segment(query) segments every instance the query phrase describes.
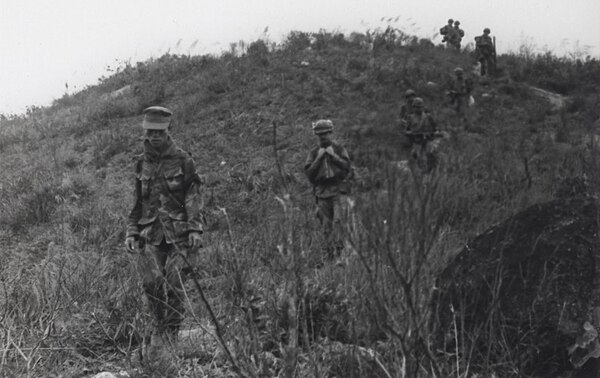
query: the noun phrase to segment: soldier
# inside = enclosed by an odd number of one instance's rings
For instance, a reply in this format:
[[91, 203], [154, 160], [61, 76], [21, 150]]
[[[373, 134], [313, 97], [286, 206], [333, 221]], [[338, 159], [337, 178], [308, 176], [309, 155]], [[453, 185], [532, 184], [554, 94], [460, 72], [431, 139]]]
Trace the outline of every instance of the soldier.
[[453, 33], [454, 38], [452, 42], [452, 44], [458, 51], [459, 49], [460, 51], [462, 38], [464, 37], [464, 32], [460, 27], [460, 23], [457, 19], [454, 23], [454, 35]]
[[454, 20], [453, 19], [449, 19], [447, 25], [443, 26], [440, 30], [440, 34], [443, 35], [442, 43], [447, 43], [447, 47], [451, 46], [455, 31], [453, 24]]
[[484, 76], [490, 72], [490, 68], [494, 67], [495, 51], [495, 47], [492, 39], [490, 36], [490, 29], [486, 27], [483, 31], [483, 35], [475, 37], [476, 47], [476, 55], [477, 59], [480, 63], [480, 72], [481, 76]]
[[327, 258], [332, 260], [343, 248], [341, 236], [341, 227], [344, 220], [350, 190], [348, 180], [351, 170], [351, 162], [348, 153], [344, 147], [332, 141], [333, 125], [331, 120], [321, 119], [314, 123], [312, 128], [319, 141], [319, 145], [312, 149], [308, 155], [304, 167], [305, 174], [312, 185], [317, 205], [317, 216], [323, 228]]
[[456, 114], [465, 127], [469, 129], [469, 122], [467, 113], [473, 85], [472, 79], [464, 77], [464, 71], [460, 66], [454, 69], [455, 77], [451, 84], [451, 88], [447, 93], [450, 101], [450, 105], [454, 108]]
[[413, 113], [408, 117], [405, 129], [405, 134], [411, 143], [411, 156], [421, 167], [425, 172], [430, 172], [437, 164], [437, 157], [436, 152], [439, 143], [437, 139], [440, 135], [436, 123], [430, 113], [424, 111], [424, 102], [422, 98], [416, 97], [413, 101]]
[[183, 291], [184, 275], [182, 271], [186, 266], [186, 256], [197, 251], [201, 244], [201, 235], [203, 231], [199, 189], [200, 181], [195, 169], [193, 161], [189, 154], [177, 147], [169, 134], [172, 112], [165, 107], [153, 106], [144, 110], [143, 128], [145, 133], [143, 144], [144, 152], [136, 157], [135, 168], [135, 180], [134, 205], [128, 217], [125, 245], [128, 252], [138, 254], [138, 268], [142, 277], [144, 287], [155, 322], [155, 327], [150, 344], [155, 350], [168, 343], [175, 343], [184, 312]]
[[416, 97], [416, 93], [413, 89], [408, 89], [405, 93], [405, 103], [401, 105], [400, 113], [400, 117], [401, 121], [402, 121], [406, 120], [409, 115], [413, 113], [412, 103], [415, 97]]

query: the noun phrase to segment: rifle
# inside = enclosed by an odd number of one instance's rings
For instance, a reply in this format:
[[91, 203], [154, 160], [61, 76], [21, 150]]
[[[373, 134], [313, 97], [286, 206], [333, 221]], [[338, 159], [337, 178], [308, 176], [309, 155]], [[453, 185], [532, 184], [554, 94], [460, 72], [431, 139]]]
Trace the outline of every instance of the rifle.
[[493, 71], [495, 75], [496, 69], [496, 39], [494, 35], [493, 40]]

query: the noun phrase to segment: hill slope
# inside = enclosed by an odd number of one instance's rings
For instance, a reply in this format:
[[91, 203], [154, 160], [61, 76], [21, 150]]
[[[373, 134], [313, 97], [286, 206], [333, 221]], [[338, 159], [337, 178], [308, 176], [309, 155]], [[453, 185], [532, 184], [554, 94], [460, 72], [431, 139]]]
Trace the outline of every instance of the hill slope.
[[[592, 121], [598, 118], [600, 65], [597, 60], [571, 61], [547, 55], [534, 58], [499, 56], [500, 74], [491, 80], [475, 77], [475, 106], [469, 111], [476, 133], [465, 133], [446, 104], [445, 90], [456, 65], [469, 70], [474, 62], [469, 52], [456, 53], [390, 30], [366, 34], [292, 33], [283, 45], [272, 45], [260, 40], [219, 57], [166, 55], [158, 59], [125, 67], [95, 86], [59, 100], [49, 108], [31, 109], [26, 116], [2, 119], [0, 129], [0, 237], [4, 291], [0, 296], [4, 308], [6, 353], [0, 364], [9, 375], [58, 373], [65, 358], [74, 361], [71, 373], [109, 361], [122, 361], [148, 328], [141, 293], [130, 258], [123, 253], [124, 220], [131, 202], [131, 157], [140, 150], [140, 111], [149, 105], [164, 105], [175, 113], [174, 137], [194, 158], [203, 177], [208, 231], [198, 277], [226, 333], [225, 340], [237, 358], [228, 363], [248, 375], [314, 367], [343, 374], [343, 357], [349, 350], [326, 352], [326, 340], [359, 344], [379, 352], [380, 362], [394, 375], [402, 370], [396, 354], [400, 350], [410, 369], [417, 371], [431, 365], [435, 358], [422, 350], [428, 333], [409, 313], [427, 317], [425, 306], [436, 273], [461, 244], [482, 230], [530, 204], [550, 198], [562, 178], [585, 175], [592, 184], [598, 184], [597, 148], [593, 144]], [[310, 189], [301, 170], [308, 149], [316, 142], [309, 126], [318, 118], [333, 118], [337, 136], [347, 147], [356, 166], [354, 224], [349, 243], [355, 251], [344, 268], [312, 269], [320, 254]], [[443, 168], [431, 179], [403, 174], [392, 163], [406, 157], [405, 143], [398, 126], [399, 103], [408, 87], [420, 94], [442, 127], [452, 135], [442, 146]], [[569, 96], [564, 110], [557, 112], [550, 102], [536, 94], [530, 84]], [[208, 318], [196, 290], [190, 289], [190, 307], [198, 311], [189, 320], [190, 326], [206, 324]], [[311, 319], [312, 336], [301, 339], [305, 350], [287, 338], [291, 331], [307, 331], [307, 319]], [[439, 372], [454, 368], [442, 359], [435, 359]], [[308, 362], [313, 352], [321, 356], [323, 363]], [[161, 366], [142, 365], [146, 371], [160, 371]], [[179, 359], [181, 372], [191, 359]], [[401, 294], [369, 295], [396, 291], [403, 286]]]

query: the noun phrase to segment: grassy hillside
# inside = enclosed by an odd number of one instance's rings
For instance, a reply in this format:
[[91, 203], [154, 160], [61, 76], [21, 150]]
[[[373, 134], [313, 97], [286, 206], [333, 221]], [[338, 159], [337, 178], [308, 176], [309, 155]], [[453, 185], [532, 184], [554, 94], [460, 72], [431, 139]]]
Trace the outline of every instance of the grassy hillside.
[[[48, 108], [31, 108], [26, 115], [0, 119], [0, 279], [1, 327], [0, 371], [5, 376], [82, 376], [104, 370], [127, 370], [131, 376], [178, 376], [224, 376], [226, 371], [246, 376], [444, 376], [464, 374], [466, 366], [488, 372], [519, 371], [516, 366], [472, 366], [468, 356], [440, 356], [429, 347], [428, 302], [436, 275], [459, 246], [491, 225], [532, 204], [549, 199], [566, 178], [583, 177], [592, 189], [598, 188], [598, 153], [592, 123], [600, 117], [600, 62], [594, 59], [572, 60], [550, 56], [498, 56], [499, 74], [493, 78], [475, 78], [475, 106], [469, 110], [475, 132], [466, 133], [447, 105], [445, 93], [454, 67], [473, 68], [472, 52], [456, 53], [390, 29], [366, 34], [291, 33], [284, 43], [276, 45], [262, 40], [234, 46], [222, 56], [170, 56], [126, 66], [79, 93], [64, 96]], [[188, 326], [220, 330], [221, 339], [184, 344], [165, 361], [135, 361], [135, 351], [149, 324], [132, 258], [123, 249], [125, 222], [132, 198], [132, 156], [140, 151], [140, 111], [150, 105], [163, 105], [175, 111], [174, 137], [194, 158], [203, 177], [207, 230], [196, 282], [190, 282]], [[311, 190], [301, 170], [307, 151], [316, 143], [309, 126], [318, 118], [333, 118], [337, 138], [347, 147], [356, 166], [353, 195], [356, 203], [348, 229], [345, 265], [316, 268], [321, 253]], [[400, 132], [398, 117], [404, 90], [414, 88], [450, 138], [443, 140], [441, 169], [429, 178], [399, 170], [397, 162], [406, 157], [406, 143]], [[549, 101], [532, 90], [532, 85], [567, 97], [565, 107], [557, 111]], [[202, 302], [198, 285], [207, 299]]]

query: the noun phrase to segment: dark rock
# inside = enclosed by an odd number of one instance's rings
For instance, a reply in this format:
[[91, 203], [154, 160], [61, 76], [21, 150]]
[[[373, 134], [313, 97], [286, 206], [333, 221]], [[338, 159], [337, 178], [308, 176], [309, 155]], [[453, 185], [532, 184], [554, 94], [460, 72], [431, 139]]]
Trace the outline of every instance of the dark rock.
[[572, 354], [582, 336], [585, 322], [592, 324], [596, 329], [600, 329], [600, 321], [593, 315], [600, 307], [600, 254], [598, 202], [590, 197], [579, 196], [559, 199], [546, 203], [535, 205], [483, 233], [468, 244], [446, 268], [438, 278], [438, 286], [432, 302], [432, 323], [437, 351], [454, 354], [457, 350], [472, 366], [501, 374], [502, 366], [511, 366], [518, 371], [518, 375], [551, 376], [570, 374], [577, 376], [597, 376], [597, 358], [590, 358], [585, 364], [574, 362], [576, 357]]

